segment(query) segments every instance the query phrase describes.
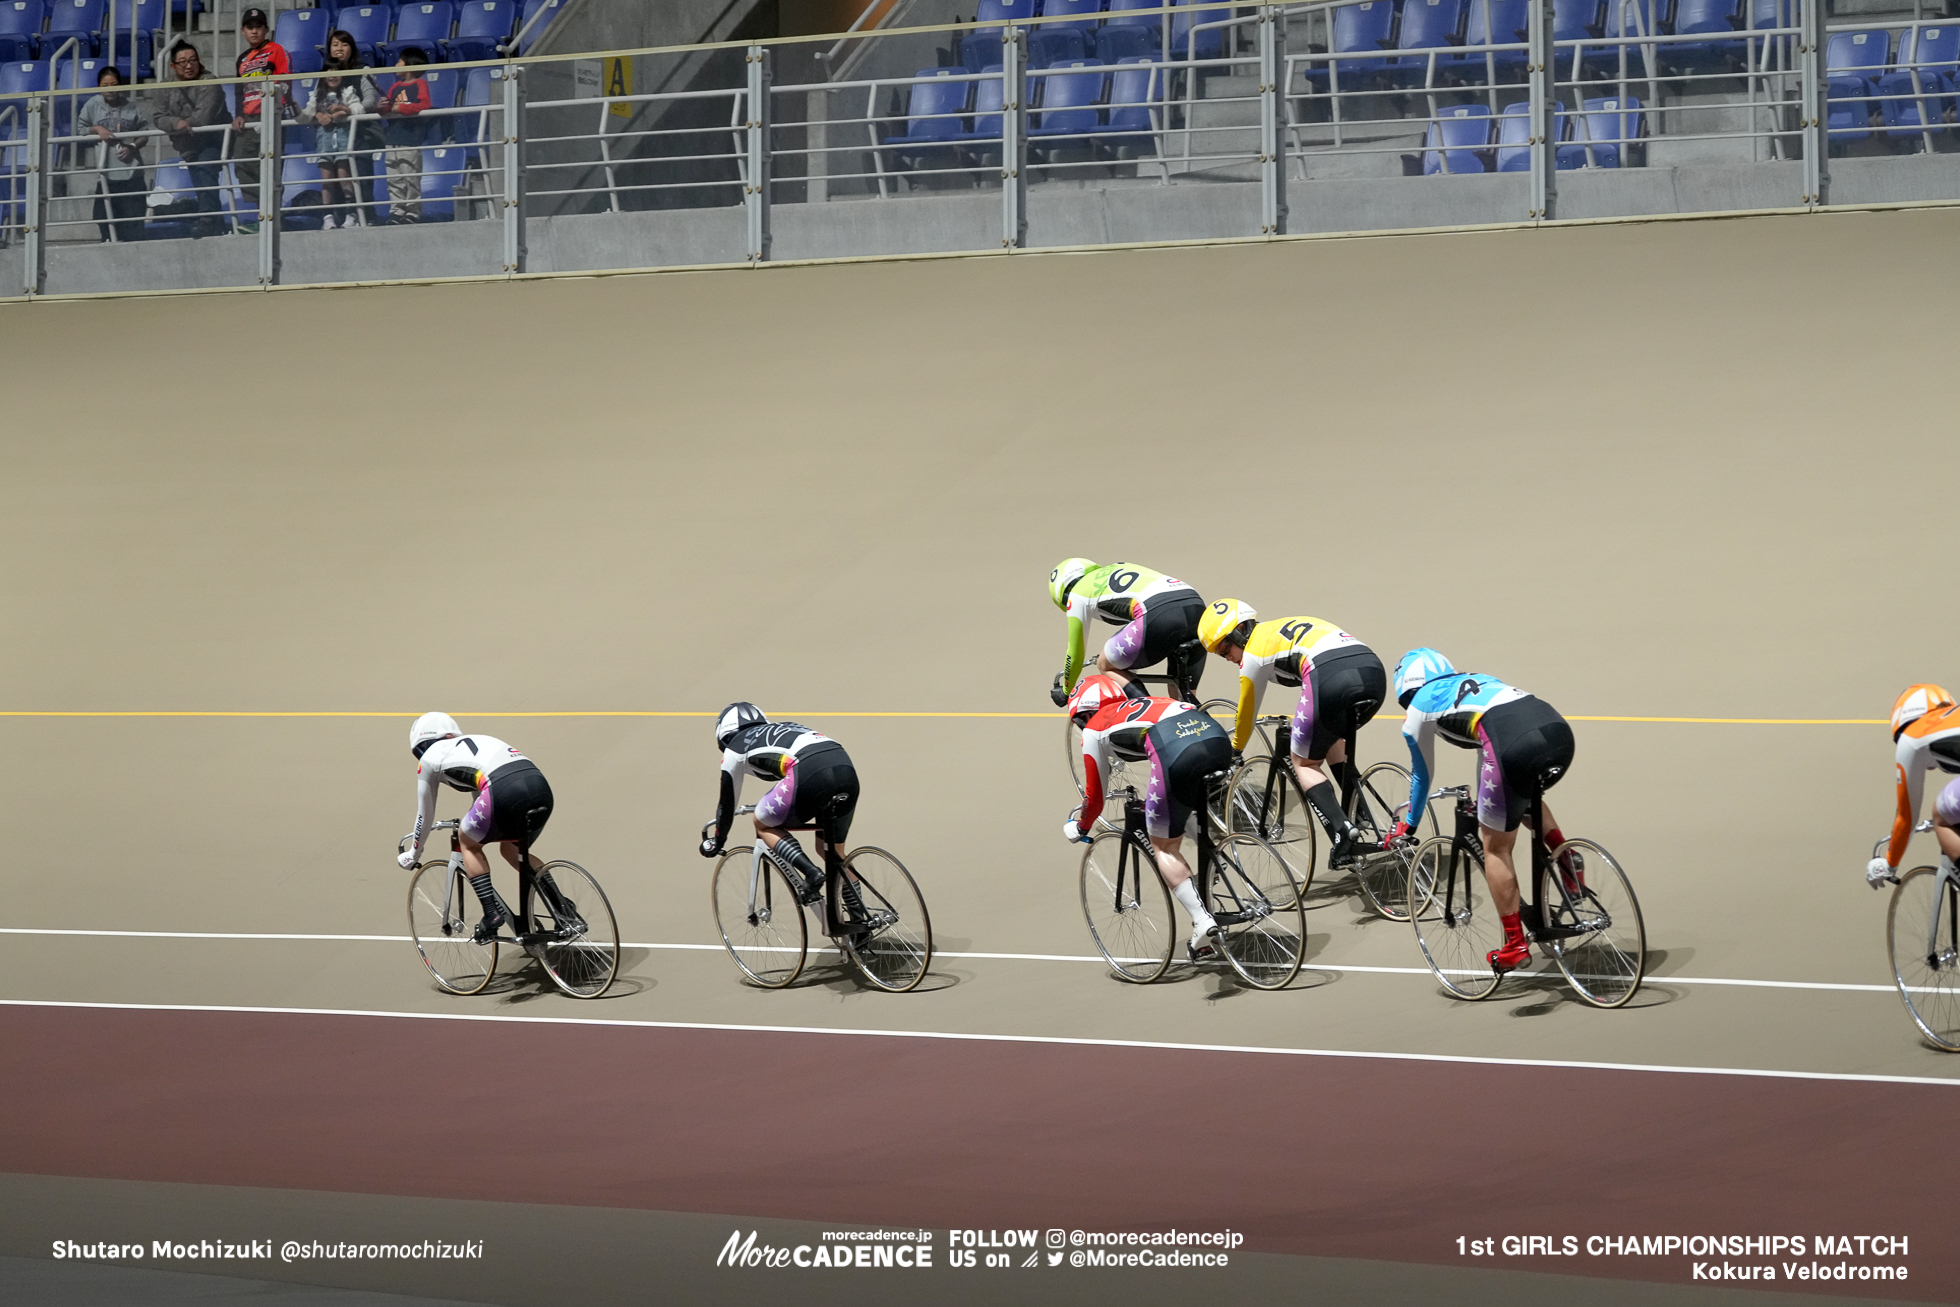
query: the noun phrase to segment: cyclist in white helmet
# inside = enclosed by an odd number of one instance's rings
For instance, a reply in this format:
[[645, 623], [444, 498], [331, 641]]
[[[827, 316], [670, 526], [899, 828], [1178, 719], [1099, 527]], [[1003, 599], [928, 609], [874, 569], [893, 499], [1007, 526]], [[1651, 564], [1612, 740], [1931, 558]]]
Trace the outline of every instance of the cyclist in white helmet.
[[[464, 734], [449, 715], [434, 711], [420, 716], [410, 729], [411, 752], [419, 760], [415, 824], [398, 859], [405, 870], [418, 864], [434, 814], [438, 784], [475, 795], [459, 829], [464, 869], [486, 913], [476, 929], [476, 941], [483, 942], [512, 919], [492, 886], [483, 846], [494, 842], [514, 869], [520, 866], [520, 851], [533, 843], [553, 812], [553, 794], [543, 774], [531, 760], [506, 742], [484, 734]], [[529, 867], [553, 908], [569, 908], [538, 858], [530, 857]]]

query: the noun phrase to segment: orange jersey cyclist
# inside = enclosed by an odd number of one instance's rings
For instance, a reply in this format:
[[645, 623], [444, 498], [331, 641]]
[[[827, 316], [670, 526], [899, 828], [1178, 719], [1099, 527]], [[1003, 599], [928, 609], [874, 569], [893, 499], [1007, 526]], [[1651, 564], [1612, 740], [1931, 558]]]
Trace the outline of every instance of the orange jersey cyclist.
[[1329, 868], [1341, 869], [1351, 865], [1357, 852], [1378, 851], [1347, 818], [1325, 766], [1349, 764], [1346, 739], [1373, 718], [1386, 697], [1387, 677], [1382, 662], [1368, 646], [1329, 622], [1307, 616], [1258, 623], [1256, 610], [1236, 599], [1211, 603], [1199, 624], [1199, 636], [1206, 649], [1237, 664], [1240, 670], [1237, 715], [1232, 737], [1233, 751], [1242, 752], [1251, 737], [1263, 692], [1270, 682], [1301, 689], [1289, 731], [1290, 757], [1301, 789], [1330, 836]]
[[[1925, 777], [1930, 767], [1949, 774], [1960, 773], [1960, 709], [1945, 688], [1923, 683], [1909, 687], [1895, 703], [1891, 719], [1895, 751], [1896, 813], [1886, 854], [1869, 862], [1866, 879], [1873, 889], [1896, 880], [1897, 869], [1911, 839], [1922, 801]], [[1960, 860], [1960, 778], [1944, 785], [1934, 802], [1934, 832], [1944, 865]]]
[[[753, 703], [735, 702], [723, 710], [716, 722], [716, 744], [722, 751], [719, 800], [715, 817], [698, 850], [705, 858], [719, 855], [729, 835], [745, 778], [752, 775], [774, 784], [755, 805], [753, 819], [757, 837], [808, 906], [819, 902], [833, 856], [841, 858], [859, 796], [859, 780], [849, 755], [839, 743], [799, 723], [771, 722]], [[813, 826], [822, 867], [812, 860], [788, 828]], [[860, 910], [854, 885], [847, 881], [838, 887], [852, 912]], [[838, 935], [837, 922], [826, 920], [827, 934]]]
[[1085, 668], [1087, 630], [1093, 618], [1122, 628], [1107, 641], [1095, 662], [1101, 673], [1137, 670], [1163, 661], [1185, 698], [1192, 698], [1203, 669], [1203, 651], [1196, 643], [1198, 623], [1205, 609], [1204, 601], [1189, 585], [1177, 579], [1131, 563], [1099, 565], [1085, 558], [1064, 559], [1051, 573], [1049, 591], [1053, 603], [1067, 614], [1067, 639], [1064, 670], [1057, 676], [1050, 695], [1057, 707], [1064, 706]]
[[1180, 845], [1203, 815], [1207, 802], [1207, 775], [1229, 767], [1232, 751], [1224, 727], [1186, 702], [1146, 695], [1139, 686], [1103, 673], [1084, 678], [1068, 702], [1068, 712], [1083, 731], [1084, 805], [1064, 821], [1064, 836], [1073, 842], [1091, 842], [1089, 827], [1104, 804], [1103, 778], [1108, 774], [1112, 755], [1130, 761], [1148, 760], [1150, 777], [1145, 798], [1145, 823], [1159, 869], [1173, 895], [1194, 923], [1188, 950], [1195, 961], [1209, 947], [1218, 926], [1201, 901]]
[[[416, 819], [398, 862], [406, 869], [418, 863], [434, 814], [438, 787], [445, 785], [475, 796], [458, 830], [465, 872], [486, 914], [474, 932], [480, 944], [512, 919], [492, 886], [483, 846], [494, 842], [510, 865], [518, 868], [520, 852], [534, 842], [553, 812], [552, 788], [534, 762], [506, 742], [483, 734], [464, 734], [449, 715], [434, 711], [417, 718], [410, 731], [411, 752], [418, 762]], [[528, 866], [554, 911], [570, 909], [550, 875], [533, 855]]]
[[[1512, 971], [1528, 962], [1531, 954], [1520, 917], [1521, 896], [1513, 856], [1517, 830], [1533, 803], [1568, 771], [1576, 748], [1570, 725], [1549, 704], [1490, 676], [1460, 673], [1436, 650], [1421, 647], [1405, 654], [1394, 671], [1397, 700], [1407, 711], [1403, 731], [1413, 762], [1409, 813], [1390, 833], [1391, 844], [1405, 836], [1424, 814], [1434, 767], [1434, 740], [1438, 734], [1453, 745], [1481, 751], [1475, 806], [1484, 850], [1486, 880], [1505, 932], [1504, 944], [1486, 957], [1496, 972]], [[1575, 890], [1584, 872], [1575, 850], [1560, 855], [1559, 872]], [[1542, 838], [1554, 850], [1565, 841], [1549, 808], [1544, 806]]]

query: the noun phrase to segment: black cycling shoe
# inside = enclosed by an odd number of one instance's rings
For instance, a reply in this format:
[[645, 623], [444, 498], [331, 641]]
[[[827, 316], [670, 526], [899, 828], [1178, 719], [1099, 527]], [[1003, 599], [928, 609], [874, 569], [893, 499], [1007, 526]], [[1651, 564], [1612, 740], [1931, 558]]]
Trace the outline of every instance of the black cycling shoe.
[[1344, 870], [1354, 867], [1365, 856], [1384, 852], [1384, 846], [1380, 843], [1345, 836], [1335, 840], [1330, 850], [1328, 864], [1330, 870]]
[[474, 929], [473, 942], [480, 945], [487, 943], [494, 939], [502, 928], [510, 924], [510, 916], [500, 909], [495, 915], [487, 913]]

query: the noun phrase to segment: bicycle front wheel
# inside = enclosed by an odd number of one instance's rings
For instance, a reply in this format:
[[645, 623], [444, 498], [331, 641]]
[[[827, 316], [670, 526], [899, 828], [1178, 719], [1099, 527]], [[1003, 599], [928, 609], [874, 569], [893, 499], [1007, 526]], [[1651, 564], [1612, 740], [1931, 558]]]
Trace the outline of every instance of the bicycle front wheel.
[[1468, 1000], [1482, 999], [1496, 989], [1502, 977], [1490, 967], [1486, 954], [1502, 945], [1503, 931], [1485, 885], [1481, 851], [1473, 846], [1457, 849], [1450, 837], [1434, 837], [1419, 845], [1411, 861], [1406, 901], [1430, 906], [1411, 915], [1416, 938], [1426, 963], [1449, 995]]
[[[1552, 853], [1554, 864], [1542, 893], [1548, 926], [1586, 930], [1585, 934], [1551, 941], [1553, 957], [1576, 993], [1586, 1002], [1603, 1009], [1624, 1006], [1638, 990], [1644, 973], [1644, 923], [1632, 886], [1612, 856], [1592, 840], [1569, 840]], [[1570, 851], [1584, 861], [1572, 889], [1564, 891], [1549, 881], [1560, 876], [1556, 860]]]
[[481, 945], [473, 942], [474, 927], [466, 918], [478, 901], [459, 867], [452, 872], [448, 860], [423, 863], [411, 880], [407, 905], [412, 937], [429, 973], [443, 989], [455, 994], [474, 994], [483, 991], [495, 970], [498, 953], [495, 939]]
[[[604, 995], [616, 978], [619, 956], [618, 930], [609, 901], [595, 879], [578, 864], [561, 860], [546, 864], [533, 887], [527, 912], [534, 953], [553, 984], [573, 998], [590, 999]], [[557, 895], [543, 892], [542, 883], [547, 876]]]
[[711, 893], [717, 923], [729, 954], [750, 981], [765, 988], [779, 989], [792, 983], [802, 971], [807, 953], [807, 925], [804, 912], [782, 871], [765, 855], [757, 863], [752, 845], [743, 845], [726, 849], [715, 869]]
[[1080, 874], [1081, 903], [1093, 941], [1117, 977], [1131, 983], [1149, 983], [1159, 978], [1170, 967], [1177, 936], [1171, 896], [1156, 868], [1154, 856], [1148, 844], [1118, 831], [1105, 831], [1083, 853]]
[[1926, 1039], [1941, 1050], [1960, 1053], [1960, 890], [1952, 879], [1942, 878], [1932, 866], [1920, 866], [1902, 876], [1892, 895], [1887, 924], [1888, 947], [1898, 989], [1907, 1011]]
[[[1108, 775], [1102, 777], [1105, 812], [1122, 789], [1132, 786], [1140, 797], [1148, 791], [1149, 765], [1147, 760], [1126, 761], [1112, 756]], [[1086, 784], [1083, 771], [1082, 731], [1071, 719], [1066, 723], [1067, 733], [1068, 760], [1071, 774], [1079, 795], [1086, 795]], [[1091, 820], [1104, 814], [1098, 813], [1086, 814]]]
[[913, 878], [896, 858], [880, 848], [862, 845], [845, 860], [846, 883], [855, 888], [859, 903], [849, 903], [850, 894], [839, 889], [854, 918], [860, 905], [869, 919], [846, 937], [846, 949], [857, 968], [872, 985], [890, 992], [906, 992], [916, 987], [927, 974], [932, 954], [931, 927], [927, 908]]
[[1276, 763], [1271, 756], [1250, 758], [1233, 773], [1225, 800], [1225, 827], [1229, 833], [1251, 835], [1269, 843], [1285, 861], [1302, 895], [1312, 880], [1316, 858], [1315, 821], [1309, 807], [1302, 802], [1291, 775], [1291, 762], [1284, 756]]
[[1297, 975], [1305, 956], [1306, 925], [1299, 887], [1286, 860], [1272, 844], [1247, 833], [1228, 836], [1213, 852], [1208, 890], [1212, 909], [1223, 928], [1222, 948], [1231, 966], [1246, 984], [1268, 991], [1283, 988]]
[[[1346, 812], [1368, 843], [1382, 843], [1394, 826], [1408, 812], [1411, 781], [1408, 771], [1392, 762], [1378, 762], [1364, 771], [1349, 796]], [[1379, 914], [1390, 921], [1410, 920], [1411, 910], [1408, 897], [1412, 856], [1408, 850], [1385, 850], [1379, 853], [1357, 855], [1353, 873], [1365, 900]], [[1433, 804], [1425, 814], [1431, 837], [1437, 833]], [[1427, 904], [1418, 902], [1415, 911], [1421, 911]]]

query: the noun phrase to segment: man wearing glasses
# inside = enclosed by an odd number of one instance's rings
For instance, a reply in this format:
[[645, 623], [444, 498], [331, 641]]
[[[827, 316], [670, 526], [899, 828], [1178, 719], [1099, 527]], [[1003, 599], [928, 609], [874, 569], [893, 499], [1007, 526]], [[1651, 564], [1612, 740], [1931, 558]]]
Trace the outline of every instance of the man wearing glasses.
[[214, 77], [202, 66], [197, 49], [187, 41], [179, 40], [170, 50], [170, 63], [174, 80], [165, 83], [157, 96], [152, 121], [156, 128], [165, 133], [188, 167], [196, 192], [197, 218], [192, 227], [193, 237], [216, 235], [221, 231], [218, 160], [222, 134], [195, 130], [217, 126], [229, 120], [222, 88], [212, 83]]

